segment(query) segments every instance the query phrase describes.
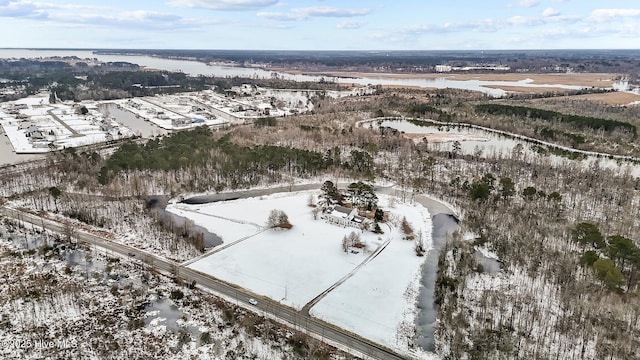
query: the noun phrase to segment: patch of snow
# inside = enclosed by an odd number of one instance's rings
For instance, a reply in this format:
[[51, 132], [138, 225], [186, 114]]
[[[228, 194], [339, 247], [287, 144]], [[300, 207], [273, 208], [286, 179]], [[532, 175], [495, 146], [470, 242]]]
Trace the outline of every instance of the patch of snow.
[[[300, 191], [192, 206], [180, 204], [168, 206], [169, 210], [191, 219], [198, 225], [204, 226], [220, 235], [232, 245], [192, 263], [189, 267], [243, 287], [254, 292], [298, 309], [352, 272], [351, 276], [311, 308], [311, 314], [377, 342], [407, 353], [413, 330], [422, 265], [426, 258], [416, 256], [414, 248], [415, 241], [402, 240], [404, 236], [398, 222], [404, 216], [414, 229], [414, 234], [423, 240], [426, 251], [431, 248], [431, 219], [427, 209], [421, 206], [396, 202], [391, 223], [381, 225], [386, 233], [381, 235], [352, 228], [329, 224], [320, 218], [314, 220], [307, 202], [309, 195], [318, 191]], [[291, 230], [266, 230], [249, 236], [241, 241], [237, 240], [256, 230], [246, 223], [263, 224], [272, 209], [284, 210], [293, 226]], [[342, 238], [354, 231], [359, 233], [368, 247], [358, 254], [346, 253], [342, 250]], [[369, 262], [358, 268], [368, 256], [389, 239], [388, 246]], [[380, 204], [389, 203], [388, 196], [379, 194]], [[233, 229], [237, 225], [242, 231], [234, 234]]]
[[[414, 321], [416, 313], [416, 303], [419, 292], [422, 265], [427, 256], [417, 257], [414, 250], [415, 241], [403, 240], [404, 234], [399, 226], [394, 226], [391, 231], [383, 236], [390, 236], [392, 240], [384, 251], [344, 283], [330, 293], [311, 309], [311, 314], [374, 341], [402, 351], [408, 349], [409, 342], [414, 333]], [[414, 230], [414, 234], [420, 235], [427, 251], [432, 247], [431, 234], [431, 217], [427, 209], [419, 205], [411, 205], [397, 202], [392, 212], [399, 217], [405, 217]], [[381, 203], [387, 202], [386, 196], [380, 196]]]

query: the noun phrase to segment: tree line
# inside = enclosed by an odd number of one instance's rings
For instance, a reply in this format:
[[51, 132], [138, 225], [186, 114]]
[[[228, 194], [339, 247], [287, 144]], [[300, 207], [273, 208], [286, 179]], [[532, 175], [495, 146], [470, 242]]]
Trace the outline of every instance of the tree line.
[[543, 120], [552, 122], [555, 121], [566, 123], [580, 129], [589, 128], [595, 130], [603, 130], [610, 133], [616, 130], [621, 130], [632, 133], [635, 138], [637, 129], [634, 125], [620, 121], [578, 115], [564, 114], [559, 112], [534, 108], [524, 106], [520, 106], [497, 104], [480, 104], [475, 106], [475, 111], [493, 115], [516, 116]]

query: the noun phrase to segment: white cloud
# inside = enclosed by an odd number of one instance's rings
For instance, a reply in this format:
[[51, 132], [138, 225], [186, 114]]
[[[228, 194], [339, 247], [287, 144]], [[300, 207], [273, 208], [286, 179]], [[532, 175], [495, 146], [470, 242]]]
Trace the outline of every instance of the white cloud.
[[260, 9], [278, 4], [279, 0], [172, 0], [167, 3], [169, 6], [179, 7], [198, 8], [214, 10], [233, 10], [237, 11], [246, 10], [253, 10]]
[[45, 19], [49, 18], [50, 14], [49, 10], [74, 10], [72, 11], [85, 10], [102, 11], [109, 8], [98, 6], [81, 5], [65, 4], [59, 4], [40, 2], [36, 2], [28, 0], [7, 1], [0, 1], [0, 17], [28, 18], [41, 19]]
[[97, 6], [66, 4], [58, 4], [26, 0], [10, 1], [0, 1], [0, 17], [23, 18], [41, 20], [40, 24], [44, 26], [69, 27], [93, 27], [97, 26], [104, 27], [146, 29], [163, 30], [197, 28], [208, 25], [217, 24], [222, 22], [216, 19], [207, 19], [203, 20], [193, 19], [186, 19], [174, 14], [143, 10], [118, 12], [112, 8], [101, 6]]
[[522, 25], [533, 25], [538, 24], [540, 23], [539, 19], [533, 18], [534, 17], [518, 16], [513, 16], [507, 20], [507, 23], [517, 26]]
[[633, 17], [640, 17], [640, 9], [597, 9], [592, 11], [589, 17], [589, 20], [599, 22], [606, 22], [616, 18]]
[[111, 8], [104, 6], [79, 5], [71, 4], [60, 4], [41, 2], [32, 2], [27, 0], [23, 0], [19, 2], [26, 3], [31, 3], [38, 8], [49, 9], [75, 10], [94, 10], [92, 11], [112, 9]]
[[499, 22], [490, 18], [482, 20], [462, 23], [445, 23], [441, 25], [433, 26], [435, 25], [423, 25], [408, 27], [406, 27], [400, 31], [407, 34], [439, 33], [446, 33], [466, 31], [485, 32], [493, 32], [498, 30], [502, 26]]
[[352, 21], [346, 20], [344, 20], [336, 25], [336, 28], [341, 29], [357, 29], [361, 27], [363, 25], [359, 22]]
[[200, 26], [204, 24], [191, 20], [186, 20], [177, 15], [141, 10], [136, 11], [122, 12], [115, 14], [89, 14], [91, 13], [81, 14], [76, 13], [70, 14], [56, 14], [50, 15], [49, 20], [56, 22], [71, 24], [79, 24], [93, 26], [97, 26], [137, 28], [148, 28], [156, 30], [169, 30], [179, 28], [188, 28]]
[[287, 21], [304, 20], [313, 17], [349, 17], [362, 16], [371, 13], [371, 9], [366, 8], [356, 9], [345, 9], [330, 7], [308, 7], [304, 8], [294, 8], [287, 12], [259, 12], [257, 15], [264, 18], [281, 21]]
[[552, 8], [546, 8], [543, 12], [543, 16], [546, 17], [551, 17], [560, 15], [560, 12]]
[[25, 17], [32, 18], [45, 18], [49, 15], [45, 11], [41, 9], [32, 2], [30, 1], [4, 1], [0, 3], [0, 17], [12, 17], [21, 18]]
[[539, 4], [539, 0], [519, 0], [517, 4], [518, 6], [527, 8], [535, 6]]

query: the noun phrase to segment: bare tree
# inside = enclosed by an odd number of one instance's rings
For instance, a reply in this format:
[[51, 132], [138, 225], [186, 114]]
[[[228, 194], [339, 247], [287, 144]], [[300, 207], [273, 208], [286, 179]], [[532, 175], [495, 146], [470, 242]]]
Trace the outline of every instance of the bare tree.
[[292, 226], [289, 221], [287, 214], [283, 210], [273, 209], [270, 213], [267, 220], [266, 225], [267, 227], [272, 229], [277, 228], [290, 229]]

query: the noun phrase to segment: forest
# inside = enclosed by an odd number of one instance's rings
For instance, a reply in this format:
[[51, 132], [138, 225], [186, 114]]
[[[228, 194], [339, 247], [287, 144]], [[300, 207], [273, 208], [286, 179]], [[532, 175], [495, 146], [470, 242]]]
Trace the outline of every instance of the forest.
[[499, 104], [480, 104], [475, 107], [476, 111], [496, 115], [502, 115], [522, 118], [537, 119], [553, 122], [554, 121], [567, 123], [571, 126], [579, 129], [584, 128], [589, 128], [595, 130], [603, 130], [606, 132], [613, 132], [618, 129], [629, 132], [635, 137], [637, 134], [637, 128], [633, 125], [620, 121], [583, 116], [576, 115], [564, 114], [555, 111], [519, 106], [515, 106]]

